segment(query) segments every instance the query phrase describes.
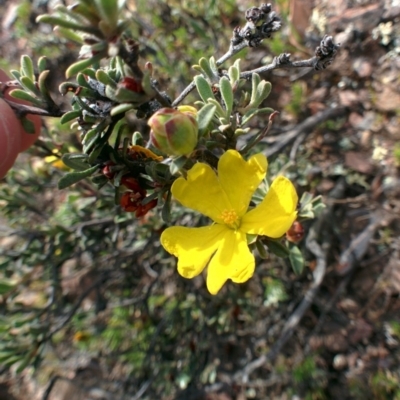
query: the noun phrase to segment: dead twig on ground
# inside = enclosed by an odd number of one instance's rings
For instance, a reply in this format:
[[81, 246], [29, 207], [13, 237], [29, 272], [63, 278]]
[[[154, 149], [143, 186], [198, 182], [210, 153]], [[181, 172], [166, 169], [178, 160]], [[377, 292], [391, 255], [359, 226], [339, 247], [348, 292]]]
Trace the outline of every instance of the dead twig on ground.
[[[276, 138], [277, 140], [275, 144], [267, 148], [265, 152], [266, 156], [269, 157], [279, 152], [297, 138], [301, 137], [303, 142], [308, 135], [312, 133], [315, 128], [320, 124], [330, 119], [341, 117], [347, 114], [347, 109], [344, 107], [338, 107], [336, 108], [330, 108], [322, 111], [308, 118], [299, 124], [294, 128], [282, 134]], [[300, 143], [296, 143], [296, 147], [300, 145]]]

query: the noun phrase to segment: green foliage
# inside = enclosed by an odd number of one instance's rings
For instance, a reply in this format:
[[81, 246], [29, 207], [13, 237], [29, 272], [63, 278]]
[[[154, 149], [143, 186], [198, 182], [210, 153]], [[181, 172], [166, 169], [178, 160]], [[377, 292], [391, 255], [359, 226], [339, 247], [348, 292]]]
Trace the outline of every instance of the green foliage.
[[393, 151], [395, 159], [395, 163], [397, 167], [400, 167], [400, 143], [396, 143]]
[[399, 400], [400, 398], [400, 378], [399, 374], [393, 374], [387, 371], [378, 371], [375, 375], [371, 377], [370, 382], [370, 387], [375, 399], [380, 400], [390, 400], [388, 399]]
[[[244, 155], [257, 147], [265, 134], [265, 117], [275, 110], [266, 106], [272, 85], [254, 73], [247, 90], [238, 59], [221, 75], [221, 65], [210, 54], [228, 49], [231, 30], [229, 23], [235, 20], [236, 1], [137, 1], [135, 14], [126, 6], [123, 19], [118, 19], [118, 2], [81, 0], [72, 8], [60, 7], [52, 14], [39, 17], [39, 21], [55, 25], [56, 35], [46, 38], [35, 35], [34, 53], [40, 49], [50, 58], [40, 57], [36, 65], [29, 56], [22, 56], [20, 70], [12, 72], [21, 87], [13, 92], [14, 97], [29, 101], [60, 121], [46, 121], [52, 128], [52, 140], [45, 128], [40, 145], [34, 151], [41, 162], [35, 165], [29, 161], [7, 176], [7, 185], [0, 186], [0, 200], [7, 223], [2, 239], [11, 238], [11, 243], [0, 252], [0, 293], [6, 312], [0, 316], [0, 364], [5, 367], [15, 365], [18, 372], [30, 365], [38, 366], [47, 362], [46, 346], [71, 346], [70, 351], [102, 355], [110, 364], [121, 364], [128, 373], [134, 391], [150, 378], [153, 388], [147, 399], [160, 398], [199, 383], [207, 385], [217, 382], [221, 368], [234, 369], [246, 363], [246, 345], [236, 338], [258, 329], [256, 324], [270, 317], [272, 306], [290, 299], [284, 283], [286, 271], [280, 267], [273, 270], [274, 278], [268, 277], [278, 257], [288, 257], [295, 272], [300, 275], [305, 262], [298, 247], [287, 243], [286, 239], [250, 238], [267, 263], [258, 266], [253, 283], [238, 286], [230, 283], [217, 299], [205, 292], [201, 276], [190, 282], [177, 276], [175, 262], [159, 246], [159, 236], [170, 220], [193, 226], [206, 224], [206, 218], [171, 203], [171, 185], [179, 174], [185, 175], [194, 162], [205, 161], [214, 167], [221, 151], [238, 147]], [[168, 96], [176, 96], [194, 75], [191, 66], [198, 59], [196, 82], [198, 106], [199, 144], [192, 157], [164, 158], [149, 142], [149, 130], [145, 122], [157, 107], [172, 105]], [[68, 112], [49, 88], [50, 61], [70, 45], [72, 41], [81, 46], [81, 58], [65, 67], [67, 81], [60, 83], [60, 93], [72, 103]], [[124, 186], [121, 177], [135, 177], [146, 194], [141, 206], [157, 199], [157, 207], [140, 220], [120, 207]], [[304, 193], [299, 211], [299, 219], [315, 218], [323, 207], [321, 199]], [[316, 380], [320, 372], [309, 359], [295, 371], [296, 383]], [[294, 87], [292, 111], [298, 113], [304, 101], [301, 87]], [[289, 161], [283, 156], [270, 162], [270, 171], [276, 176]], [[307, 182], [303, 168], [288, 168], [287, 172], [301, 185]], [[268, 184], [266, 180], [253, 198], [256, 204], [267, 194]], [[69, 171], [65, 172], [44, 160], [46, 156], [56, 157]], [[29, 14], [30, 2], [22, 2], [19, 10], [23, 22]], [[137, 43], [146, 64], [128, 57], [123, 49], [137, 56]], [[153, 153], [138, 153], [133, 146], [150, 146]], [[30, 35], [22, 22], [17, 29], [22, 38]], [[67, 271], [77, 279], [69, 289]], [[244, 145], [241, 138], [250, 133], [253, 137]]]

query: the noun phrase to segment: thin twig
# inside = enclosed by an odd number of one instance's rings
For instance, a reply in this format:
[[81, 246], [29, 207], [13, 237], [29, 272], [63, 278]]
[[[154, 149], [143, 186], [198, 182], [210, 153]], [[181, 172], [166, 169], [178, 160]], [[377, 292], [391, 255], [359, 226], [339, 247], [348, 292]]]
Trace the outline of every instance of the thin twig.
[[108, 274], [104, 273], [90, 286], [80, 295], [77, 301], [69, 312], [67, 316], [54, 328], [46, 335], [44, 337], [40, 342], [40, 344], [45, 342], [49, 340], [52, 336], [65, 327], [68, 323], [73, 317], [81, 305], [84, 299], [89, 295], [91, 291], [104, 282]]
[[336, 118], [343, 116], [347, 113], [347, 109], [344, 107], [339, 107], [335, 108], [330, 108], [320, 112], [308, 118], [299, 124], [294, 128], [278, 136], [279, 139], [277, 141], [274, 145], [267, 148], [265, 152], [266, 156], [269, 157], [279, 152], [286, 146], [290, 143], [300, 135], [304, 133], [307, 135], [313, 132], [316, 126], [329, 119]]

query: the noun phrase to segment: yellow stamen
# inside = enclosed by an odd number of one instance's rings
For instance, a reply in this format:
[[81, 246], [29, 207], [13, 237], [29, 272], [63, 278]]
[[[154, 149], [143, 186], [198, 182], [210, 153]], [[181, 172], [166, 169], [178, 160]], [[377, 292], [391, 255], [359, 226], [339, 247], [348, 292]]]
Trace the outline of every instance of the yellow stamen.
[[221, 214], [221, 218], [225, 224], [231, 228], [236, 229], [239, 227], [239, 219], [235, 210], [224, 210]]

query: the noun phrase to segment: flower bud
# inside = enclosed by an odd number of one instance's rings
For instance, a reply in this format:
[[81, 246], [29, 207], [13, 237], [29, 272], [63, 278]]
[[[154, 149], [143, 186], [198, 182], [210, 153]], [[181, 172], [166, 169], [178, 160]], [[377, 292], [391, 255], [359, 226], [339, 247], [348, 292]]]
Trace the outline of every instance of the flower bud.
[[189, 110], [184, 108], [184, 111], [176, 110], [172, 108], [163, 108], [159, 110], [149, 119], [148, 123], [151, 128], [151, 133], [150, 133], [152, 144], [165, 153], [169, 155], [179, 156], [191, 153], [197, 144], [198, 132], [198, 125], [195, 116], [195, 109], [191, 106]]

